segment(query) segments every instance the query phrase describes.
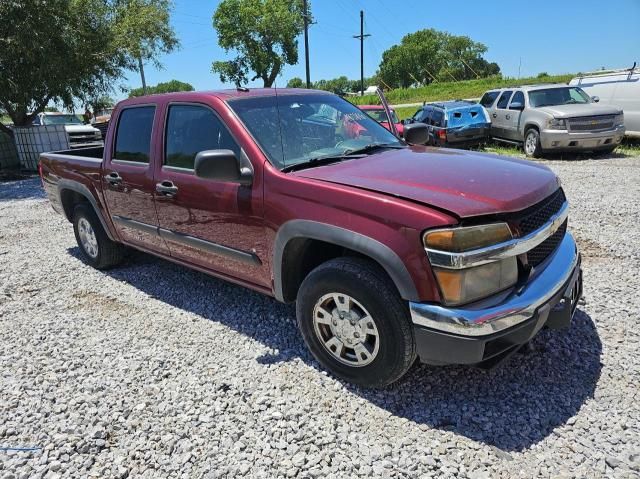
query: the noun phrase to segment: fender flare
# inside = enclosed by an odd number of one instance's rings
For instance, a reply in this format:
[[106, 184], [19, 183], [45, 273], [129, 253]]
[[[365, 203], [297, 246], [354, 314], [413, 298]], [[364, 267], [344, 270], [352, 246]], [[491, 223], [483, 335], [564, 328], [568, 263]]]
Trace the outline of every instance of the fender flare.
[[388, 274], [398, 290], [402, 298], [409, 301], [420, 301], [414, 282], [405, 265], [398, 255], [386, 245], [370, 237], [333, 225], [307, 220], [292, 220], [283, 224], [277, 232], [274, 244], [273, 259], [274, 293], [277, 300], [284, 302], [283, 274], [282, 269], [284, 251], [289, 241], [296, 238], [305, 238], [323, 241], [347, 248], [360, 253], [378, 262]]
[[91, 205], [98, 218], [100, 221], [105, 232], [111, 241], [118, 242], [118, 239], [114, 238], [111, 231], [103, 216], [94, 196], [86, 186], [76, 181], [67, 179], [59, 179], [57, 186], [57, 192], [60, 203], [64, 207], [62, 200], [62, 194], [63, 190], [71, 190], [85, 197]]

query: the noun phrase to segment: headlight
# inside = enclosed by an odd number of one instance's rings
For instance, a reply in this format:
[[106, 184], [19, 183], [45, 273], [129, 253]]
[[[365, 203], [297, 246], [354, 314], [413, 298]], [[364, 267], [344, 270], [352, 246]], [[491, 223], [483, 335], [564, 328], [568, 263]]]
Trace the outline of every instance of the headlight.
[[[502, 260], [464, 269], [451, 269], [439, 267], [432, 267], [444, 301], [448, 305], [457, 305], [466, 303], [486, 297], [503, 290], [517, 283], [518, 271], [516, 256]], [[512, 239], [512, 233], [507, 223], [496, 223], [494, 224], [427, 231], [423, 236], [423, 242], [426, 250], [459, 253], [494, 245]]]
[[547, 124], [547, 128], [549, 129], [556, 130], [566, 130], [566, 123], [564, 119], [558, 119], [552, 118], [554, 119], [549, 120]]
[[426, 248], [437, 250], [451, 252], [462, 252], [491, 245], [512, 239], [512, 234], [509, 226], [505, 223], [496, 223], [487, 225], [464, 227], [427, 231], [423, 236], [423, 241]]
[[620, 126], [624, 125], [624, 114], [622, 113], [616, 115], [614, 120], [615, 122], [615, 126]]

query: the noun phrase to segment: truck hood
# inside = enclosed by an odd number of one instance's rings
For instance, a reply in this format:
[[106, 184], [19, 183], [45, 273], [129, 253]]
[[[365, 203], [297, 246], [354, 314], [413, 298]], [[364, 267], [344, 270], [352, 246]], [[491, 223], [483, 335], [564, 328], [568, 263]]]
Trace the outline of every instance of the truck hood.
[[66, 124], [64, 126], [67, 133], [81, 133], [92, 134], [99, 130], [89, 125], [88, 125], [87, 125]]
[[370, 190], [431, 206], [452, 213], [460, 218], [483, 215], [488, 215], [522, 210], [544, 199], [558, 188], [557, 176], [547, 167], [528, 161], [469, 151], [412, 146], [401, 150], [388, 150], [366, 157], [298, 171], [290, 174], [302, 177]]
[[551, 106], [537, 108], [535, 109], [552, 115], [557, 118], [579, 117], [584, 116], [607, 115], [615, 115], [621, 113], [620, 109], [614, 107], [592, 103], [587, 105], [583, 104], [575, 104]]

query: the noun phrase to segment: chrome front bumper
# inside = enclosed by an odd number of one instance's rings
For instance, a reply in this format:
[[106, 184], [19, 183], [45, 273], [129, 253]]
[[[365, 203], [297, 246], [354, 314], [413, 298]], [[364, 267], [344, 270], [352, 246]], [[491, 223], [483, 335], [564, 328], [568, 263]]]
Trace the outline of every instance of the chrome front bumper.
[[415, 326], [423, 327], [440, 332], [470, 337], [485, 336], [500, 332], [518, 325], [534, 317], [538, 309], [560, 293], [579, 268], [579, 256], [574, 238], [568, 231], [564, 238], [543, 269], [535, 274], [523, 287], [498, 301], [493, 298], [494, 305], [487, 300], [477, 303], [472, 306], [459, 308], [450, 308], [436, 304], [410, 302], [410, 309], [412, 321]]
[[593, 149], [610, 147], [619, 144], [624, 136], [625, 132], [625, 126], [619, 126], [614, 129], [597, 132], [573, 132], [566, 130], [542, 130], [540, 137], [541, 147], [546, 150], [561, 149]]

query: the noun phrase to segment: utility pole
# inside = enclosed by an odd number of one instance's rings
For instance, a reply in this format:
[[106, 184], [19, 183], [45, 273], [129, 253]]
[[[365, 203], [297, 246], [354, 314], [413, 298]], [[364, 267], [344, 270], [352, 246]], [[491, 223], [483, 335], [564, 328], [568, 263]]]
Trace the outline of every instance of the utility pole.
[[309, 89], [311, 88], [310, 76], [309, 55], [308, 30], [309, 19], [308, 2], [307, 0], [303, 0], [304, 16], [304, 33], [305, 53], [306, 75], [306, 88]]
[[364, 12], [362, 9], [360, 12], [360, 35], [354, 35], [353, 37], [360, 40], [360, 51], [361, 81], [361, 91], [360, 93], [362, 97], [364, 93], [364, 65], [363, 61], [364, 53], [364, 38], [372, 35], [368, 34], [364, 35]]
[[147, 93], [147, 89], [144, 71], [142, 59], [141, 54], [138, 58], [139, 69], [140, 71], [142, 83], [143, 93], [145, 96]]

